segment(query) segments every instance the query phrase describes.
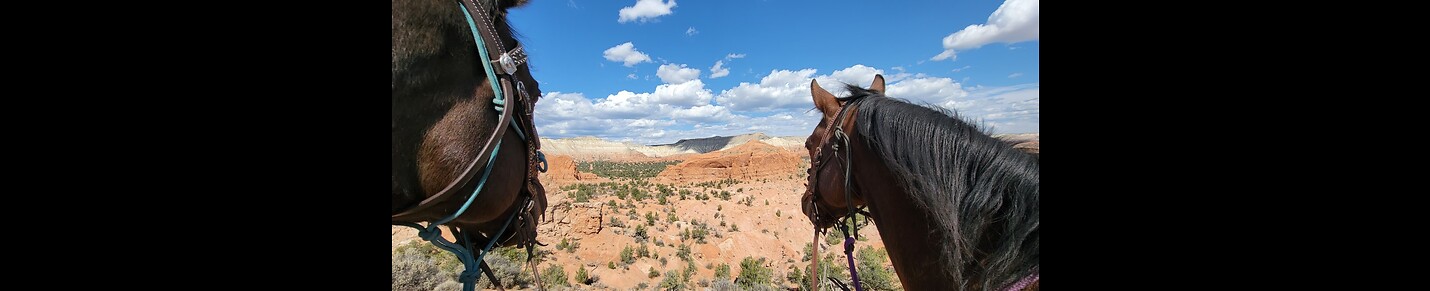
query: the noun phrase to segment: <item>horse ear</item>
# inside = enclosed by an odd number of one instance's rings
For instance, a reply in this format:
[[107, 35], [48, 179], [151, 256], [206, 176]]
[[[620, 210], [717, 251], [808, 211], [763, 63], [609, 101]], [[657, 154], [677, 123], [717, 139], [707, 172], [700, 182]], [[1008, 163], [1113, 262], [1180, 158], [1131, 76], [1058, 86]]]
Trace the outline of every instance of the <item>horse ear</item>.
[[869, 88], [869, 89], [877, 91], [881, 93], [885, 93], [885, 81], [881, 74], [876, 74], [875, 78]]
[[811, 92], [814, 103], [817, 109], [821, 111], [826, 117], [830, 117], [838, 111], [839, 107], [839, 102], [836, 100], [834, 95], [822, 88], [817, 82], [817, 80], [811, 80]]

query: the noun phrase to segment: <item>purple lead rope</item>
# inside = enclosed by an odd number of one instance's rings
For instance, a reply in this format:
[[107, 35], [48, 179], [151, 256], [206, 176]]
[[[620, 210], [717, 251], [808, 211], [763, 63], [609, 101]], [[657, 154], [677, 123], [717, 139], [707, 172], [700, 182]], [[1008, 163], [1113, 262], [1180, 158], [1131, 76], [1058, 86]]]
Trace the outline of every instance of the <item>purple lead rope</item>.
[[853, 247], [856, 240], [851, 236], [846, 236], [844, 244], [846, 257], [847, 257], [852, 280], [856, 291], [863, 291], [859, 277], [857, 273], [856, 268], [853, 257]]
[[1034, 271], [1033, 273], [1025, 277], [1006, 289], [1004, 291], [1009, 291], [1020, 290], [1026, 287], [1030, 284], [1034, 282], [1038, 281], [1039, 277], [1038, 271]]

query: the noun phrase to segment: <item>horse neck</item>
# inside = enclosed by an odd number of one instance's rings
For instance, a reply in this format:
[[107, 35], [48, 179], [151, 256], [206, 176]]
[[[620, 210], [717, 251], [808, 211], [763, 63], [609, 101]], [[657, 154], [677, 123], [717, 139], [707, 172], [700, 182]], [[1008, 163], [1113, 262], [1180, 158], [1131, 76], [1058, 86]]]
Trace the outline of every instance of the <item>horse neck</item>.
[[933, 212], [914, 206], [913, 197], [897, 183], [888, 168], [875, 152], [869, 150], [863, 141], [851, 141], [854, 186], [863, 196], [869, 209], [870, 217], [877, 225], [890, 259], [903, 286], [909, 290], [929, 290], [948, 289], [951, 282], [956, 282], [948, 262], [940, 260], [943, 249], [953, 247], [941, 241], [941, 233], [949, 231], [933, 224]]
[[[1010, 240], [1021, 242], [1030, 238], [1014, 238], [1005, 233], [997, 233], [1004, 225], [984, 226], [983, 234], [970, 238], [970, 245], [957, 245], [946, 237], [968, 237], [972, 234], [949, 235], [960, 228], [940, 223], [935, 218], [938, 207], [924, 207], [916, 204], [915, 194], [903, 188], [880, 154], [872, 150], [861, 136], [856, 135], [851, 142], [854, 188], [860, 192], [869, 208], [870, 216], [877, 224], [890, 258], [905, 288], [912, 290], [939, 290], [952, 289], [975, 290], [990, 290], [1001, 286], [985, 286], [985, 277], [997, 274], [985, 274], [980, 270], [969, 270], [980, 263], [965, 260], [984, 260], [997, 246], [988, 244], [1003, 244]], [[1004, 176], [978, 178], [992, 180], [980, 183], [1002, 183], [997, 186], [994, 195], [1022, 195], [1027, 193], [1012, 193], [1021, 189], [1012, 185], [1030, 183], [1036, 187], [1038, 177], [1013, 175], [1005, 172]], [[985, 159], [1000, 155], [1025, 155], [1008, 146], [994, 151], [970, 154], [969, 159]], [[1037, 201], [1036, 191], [1031, 197], [1017, 203], [1031, 203], [1020, 208], [1025, 212], [1031, 204], [1031, 219], [1019, 223], [1033, 223], [1036, 233]], [[977, 258], [965, 258], [960, 262], [943, 255], [960, 251], [956, 248], [974, 249], [973, 253], [983, 253]], [[1030, 157], [1026, 159], [1015, 158], [1015, 162], [1033, 163], [1036, 171], [1036, 159]], [[1032, 259], [1036, 264], [1036, 246], [1031, 251], [1032, 255], [1024, 254], [1021, 259]], [[929, 195], [968, 195], [965, 193], [933, 193]], [[957, 172], [944, 174], [963, 175], [968, 173]], [[955, 191], [973, 191], [970, 189], [956, 189]], [[1011, 205], [1003, 205], [1004, 210], [1008, 210]]]

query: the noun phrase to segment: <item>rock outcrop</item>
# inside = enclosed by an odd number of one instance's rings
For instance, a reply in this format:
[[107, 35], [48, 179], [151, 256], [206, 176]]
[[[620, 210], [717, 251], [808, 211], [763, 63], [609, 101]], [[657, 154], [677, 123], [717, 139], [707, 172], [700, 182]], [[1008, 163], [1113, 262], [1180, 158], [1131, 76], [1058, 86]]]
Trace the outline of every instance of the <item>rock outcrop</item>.
[[544, 222], [538, 226], [538, 232], [544, 236], [561, 237], [568, 237], [574, 235], [593, 235], [602, 231], [604, 215], [602, 205], [594, 202], [578, 203], [564, 202], [548, 208], [548, 221]]
[[656, 176], [655, 181], [666, 183], [682, 183], [712, 181], [727, 179], [733, 179], [745, 181], [776, 176], [787, 176], [800, 171], [801, 161], [799, 156], [787, 150], [756, 140], [751, 140], [746, 143], [727, 150], [703, 154], [688, 158], [683, 162], [668, 168]]
[[559, 186], [583, 182], [588, 183], [601, 179], [593, 173], [585, 173], [578, 171], [576, 163], [572, 157], [567, 155], [547, 155], [548, 169], [547, 173], [542, 173], [540, 179], [546, 185]]

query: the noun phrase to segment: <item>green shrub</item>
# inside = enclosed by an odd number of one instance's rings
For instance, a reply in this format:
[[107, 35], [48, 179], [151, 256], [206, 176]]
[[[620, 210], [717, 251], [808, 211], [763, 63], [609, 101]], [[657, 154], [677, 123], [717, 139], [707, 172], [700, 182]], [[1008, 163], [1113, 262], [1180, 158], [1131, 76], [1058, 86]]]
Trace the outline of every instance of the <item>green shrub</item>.
[[438, 266], [437, 261], [417, 248], [395, 250], [392, 257], [391, 290], [432, 290], [442, 283], [456, 280], [456, 274], [444, 271]]
[[650, 257], [650, 251], [648, 247], [649, 246], [642, 242], [636, 250], [636, 256], [639, 257]]
[[647, 228], [643, 225], [637, 225], [633, 233], [633, 237], [637, 242], [642, 242], [649, 238]]
[[882, 249], [875, 249], [871, 246], [865, 246], [856, 253], [856, 266], [861, 278], [862, 285], [867, 289], [872, 290], [898, 290], [903, 288], [897, 280], [897, 275], [892, 272], [888, 269], [882, 266], [887, 259], [887, 253]]
[[[825, 278], [829, 277], [840, 278], [845, 283], [850, 283], [848, 275], [847, 265], [842, 261], [837, 261], [832, 253], [827, 253], [820, 261], [821, 270], [819, 271], [818, 278], [810, 276], [802, 276], [799, 281], [801, 288], [807, 290], [811, 280], [817, 280], [821, 290], [835, 290], [836, 287]], [[808, 275], [809, 269], [803, 269], [804, 275]], [[865, 275], [861, 273], [861, 281]]]
[[[798, 284], [803, 281], [801, 277], [805, 274], [803, 270], [793, 265], [786, 271], [786, 278], [787, 282]], [[802, 289], [808, 288], [808, 284], [804, 284], [801, 288]]]
[[810, 261], [812, 254], [813, 249], [812, 244], [813, 243], [805, 243], [802, 254], [803, 254], [801, 258], [801, 262], [808, 261]]
[[629, 190], [631, 193], [631, 198], [635, 200], [644, 200], [650, 198], [650, 195], [644, 191], [640, 189], [633, 189]]
[[565, 250], [569, 253], [574, 253], [579, 246], [579, 242], [572, 242], [568, 241], [568, 238], [562, 238], [562, 241], [556, 245], [557, 250]]
[[684, 282], [682, 281], [682, 277], [676, 270], [670, 270], [665, 273], [665, 278], [660, 282], [659, 287], [662, 290], [683, 290], [685, 286]]
[[600, 161], [591, 161], [589, 162], [578, 162], [577, 167], [579, 171], [592, 173], [602, 177], [614, 179], [641, 179], [654, 177], [670, 165], [678, 164], [680, 161], [646, 162], [622, 162]]
[[733, 291], [742, 290], [734, 283], [727, 280], [717, 280], [710, 284], [711, 289], [717, 291]]
[[[460, 291], [462, 286], [460, 282], [448, 280], [433, 289], [433, 291]], [[489, 285], [488, 283], [483, 285]]]
[[575, 278], [578, 284], [589, 285], [595, 282], [594, 278], [590, 277], [588, 273], [584, 267], [579, 267]]
[[[533, 279], [529, 270], [524, 270], [525, 260], [526, 256], [524, 248], [516, 247], [503, 247], [494, 249], [495, 255], [488, 255], [483, 259], [493, 270], [493, 274], [499, 279], [502, 284], [508, 288], [531, 284]], [[491, 289], [496, 289], [489, 280], [482, 280], [478, 288]]]
[[730, 279], [730, 264], [722, 263], [716, 267], [714, 274], [715, 278], [724, 279]]
[[682, 282], [687, 282], [693, 277], [697, 270], [697, 268], [693, 261], [687, 261], [686, 266], [682, 271], [681, 275], [682, 279]]
[[634, 263], [635, 259], [634, 254], [634, 250], [631, 246], [627, 245], [620, 253], [620, 258], [623, 263], [628, 265], [629, 264]]
[[691, 261], [691, 249], [688, 245], [682, 244], [677, 249], [676, 255], [679, 258], [686, 261]]
[[543, 271], [541, 275], [543, 284], [546, 286], [570, 286], [570, 284], [564, 269], [558, 265], [553, 264]]
[[740, 262], [741, 270], [738, 276], [737, 281], [743, 289], [753, 289], [757, 286], [762, 286], [766, 287], [771, 284], [771, 280], [773, 276], [771, 270], [763, 265], [765, 258], [756, 259], [751, 257], [746, 257]]
[[592, 192], [581, 189], [576, 191], [572, 192], [568, 195], [574, 202], [588, 202], [592, 197]]

